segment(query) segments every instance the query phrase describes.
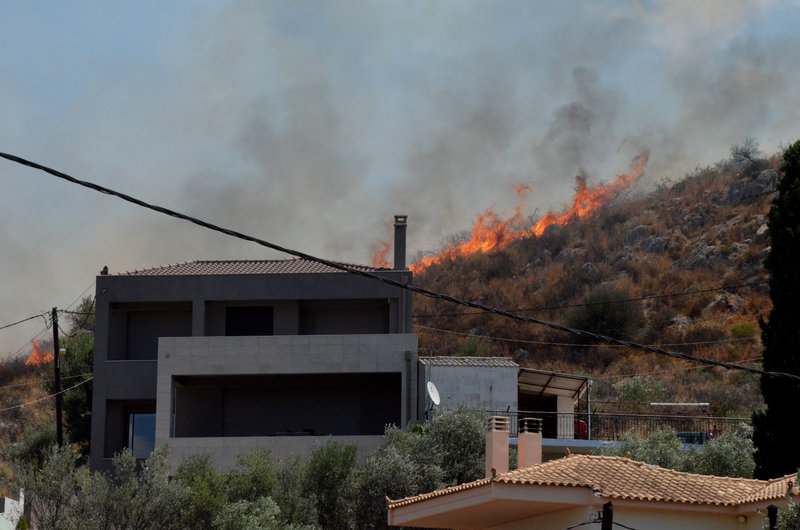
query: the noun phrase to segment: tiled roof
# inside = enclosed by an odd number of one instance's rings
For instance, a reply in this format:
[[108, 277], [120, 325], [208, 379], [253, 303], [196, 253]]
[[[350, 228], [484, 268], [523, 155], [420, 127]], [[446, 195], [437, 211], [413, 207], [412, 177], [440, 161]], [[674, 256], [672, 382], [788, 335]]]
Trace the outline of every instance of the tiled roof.
[[440, 356], [436, 357], [419, 357], [419, 361], [425, 365], [432, 366], [461, 367], [510, 367], [517, 368], [519, 365], [512, 360], [504, 357], [451, 357]]
[[[163, 276], [186, 275], [233, 275], [256, 274], [298, 274], [343, 272], [337, 269], [309, 260], [297, 258], [282, 260], [218, 260], [192, 261], [125, 272], [117, 275], [124, 276]], [[341, 264], [360, 271], [374, 272], [391, 270], [387, 269], [347, 264]]]
[[[571, 455], [564, 458], [529, 467], [500, 474], [496, 476], [417, 496], [389, 502], [389, 507], [394, 508], [486, 485], [492, 482], [536, 486], [553, 486], [589, 488], [599, 496], [609, 499], [622, 499], [659, 502], [729, 506], [783, 498], [797, 475], [790, 475], [769, 481], [699, 475], [675, 471], [620, 457], [585, 455]], [[799, 492], [793, 486], [792, 494]]]

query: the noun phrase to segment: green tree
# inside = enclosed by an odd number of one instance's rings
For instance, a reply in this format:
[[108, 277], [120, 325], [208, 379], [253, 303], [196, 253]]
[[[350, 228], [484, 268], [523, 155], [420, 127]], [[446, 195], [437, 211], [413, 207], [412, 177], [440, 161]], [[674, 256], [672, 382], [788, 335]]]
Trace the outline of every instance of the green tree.
[[307, 459], [298, 455], [291, 455], [279, 459], [276, 464], [276, 472], [277, 482], [272, 497], [280, 508], [280, 517], [286, 526], [292, 525], [311, 528], [315, 525], [318, 519], [315, 502], [307, 494], [305, 487], [305, 480], [308, 464]]
[[754, 464], [753, 457], [752, 428], [746, 424], [741, 425], [707, 442], [699, 448], [684, 450], [683, 444], [672, 427], [663, 427], [651, 433], [646, 437], [632, 431], [622, 434], [618, 446], [600, 449], [599, 454], [611, 456], [628, 456], [632, 459], [666, 468], [693, 473], [731, 477], [752, 478]]
[[690, 451], [687, 460], [689, 465], [686, 470], [694, 473], [730, 477], [752, 478], [755, 465], [753, 457], [752, 426], [742, 423], [737, 428], [725, 432], [719, 436], [710, 440], [699, 449]]
[[654, 400], [662, 399], [666, 392], [663, 384], [649, 376], [632, 376], [621, 380], [613, 384], [614, 389], [618, 395], [621, 401], [637, 403], [648, 403]]
[[68, 389], [63, 393], [62, 404], [64, 415], [64, 429], [69, 441], [78, 445], [81, 452], [84, 456], [88, 455], [91, 435], [92, 383], [94, 344], [94, 336], [90, 334], [84, 334], [66, 339], [64, 345], [66, 353], [61, 362], [62, 389]]
[[600, 449], [599, 454], [611, 456], [628, 456], [632, 459], [666, 468], [679, 470], [684, 468], [686, 454], [683, 450], [683, 445], [672, 427], [663, 427], [654, 431], [645, 437], [633, 431], [626, 432], [620, 437], [619, 444], [615, 447]]
[[[643, 320], [639, 306], [634, 303], [619, 301], [629, 298], [629, 294], [624, 291], [602, 287], [595, 287], [582, 299], [582, 305], [571, 311], [566, 318], [566, 325], [572, 328], [589, 331], [622, 339], [632, 339], [642, 324]], [[596, 342], [595, 339], [579, 337], [582, 342]]]
[[37, 425], [26, 428], [16, 444], [0, 450], [0, 457], [12, 464], [15, 469], [40, 469], [45, 460], [50, 456], [51, 450], [57, 443], [55, 425], [49, 424]]
[[323, 528], [331, 528], [342, 529], [352, 527], [353, 505], [352, 501], [356, 458], [356, 446], [345, 445], [335, 441], [331, 441], [318, 446], [310, 455], [306, 475], [305, 487], [307, 491], [314, 500], [317, 512], [319, 525]]
[[[762, 321], [763, 369], [800, 375], [800, 352], [796, 349], [800, 341], [800, 309], [796, 302], [800, 297], [800, 277], [797, 273], [797, 265], [800, 261], [800, 140], [786, 149], [783, 155], [782, 174], [777, 183], [777, 192], [768, 216], [768, 225], [771, 245], [765, 266], [770, 275], [770, 295], [773, 305], [767, 321]], [[800, 453], [796, 450], [800, 432], [800, 425], [796, 419], [800, 410], [800, 381], [782, 377], [761, 376], [761, 389], [766, 406], [765, 410], [756, 412], [753, 416], [756, 471], [756, 477], [764, 479], [780, 476], [797, 471], [800, 466]]]
[[206, 454], [197, 454], [186, 457], [177, 470], [173, 481], [188, 489], [188, 497], [184, 508], [187, 514], [187, 518], [191, 523], [190, 528], [211, 528], [216, 514], [220, 513], [227, 501], [227, 488], [223, 476], [214, 469], [210, 455]]
[[[74, 312], [67, 313], [65, 332], [67, 336], [60, 341], [60, 347], [65, 349], [66, 353], [60, 357], [61, 387], [64, 392], [62, 398], [63, 421], [66, 437], [70, 443], [76, 444], [84, 457], [88, 456], [90, 447], [91, 431], [92, 385], [94, 342], [94, 300], [86, 296], [78, 305]], [[45, 376], [45, 389], [51, 394], [55, 392], [55, 383], [52, 378], [52, 374], [48, 372]]]
[[14, 465], [18, 486], [25, 488], [26, 502], [31, 511], [32, 521], [37, 527], [55, 530], [69, 530], [76, 528], [74, 512], [75, 500], [75, 492], [85, 485], [88, 476], [87, 472], [79, 473], [76, 465], [77, 453], [70, 447], [59, 448], [55, 445], [51, 445], [39, 467], [27, 465]]
[[416, 480], [416, 470], [415, 465], [410, 455], [400, 450], [397, 446], [389, 445], [367, 458], [365, 465], [358, 472], [356, 503], [357, 527], [367, 529], [387, 528], [386, 505], [385, 498], [400, 499], [417, 493]]
[[427, 444], [436, 447], [441, 459], [439, 465], [443, 471], [443, 480], [446, 485], [455, 485], [475, 480], [482, 477], [485, 471], [485, 417], [482, 411], [471, 410], [464, 407], [441, 411], [434, 415], [432, 419], [425, 424], [423, 428]]

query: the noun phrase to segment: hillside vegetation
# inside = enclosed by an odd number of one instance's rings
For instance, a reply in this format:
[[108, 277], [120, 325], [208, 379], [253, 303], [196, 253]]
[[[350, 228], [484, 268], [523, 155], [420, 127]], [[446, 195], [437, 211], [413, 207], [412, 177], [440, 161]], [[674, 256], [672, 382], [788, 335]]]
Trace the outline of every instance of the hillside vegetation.
[[[761, 356], [759, 319], [765, 317], [771, 305], [762, 262], [769, 249], [766, 218], [778, 176], [779, 158], [756, 158], [754, 145], [734, 146], [731, 159], [697, 170], [678, 183], [664, 183], [651, 193], [619, 197], [588, 220], [548, 228], [542, 236], [519, 241], [498, 252], [464, 257], [428, 268], [414, 277], [417, 285], [576, 328], [711, 359], [757, 366]], [[715, 414], [747, 415], [762, 404], [757, 377], [741, 371], [730, 371], [620, 347], [594, 344], [578, 336], [475, 311], [438, 300], [415, 297], [415, 324], [424, 352], [442, 355], [482, 355], [509, 356], [524, 366], [593, 376], [595, 401], [625, 399], [613, 385], [626, 376], [644, 375], [647, 399], [680, 402], [711, 402]]]

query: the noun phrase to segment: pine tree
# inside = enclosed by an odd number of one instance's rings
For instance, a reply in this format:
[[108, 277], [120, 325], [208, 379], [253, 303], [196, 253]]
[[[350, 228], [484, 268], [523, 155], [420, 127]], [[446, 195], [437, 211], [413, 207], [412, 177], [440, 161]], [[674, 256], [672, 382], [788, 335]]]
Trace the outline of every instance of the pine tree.
[[[767, 322], [762, 321], [763, 367], [766, 371], [783, 372], [800, 375], [800, 276], [800, 140], [786, 149], [781, 169], [783, 173], [777, 184], [777, 193], [768, 216], [768, 223], [771, 246], [765, 265], [770, 275], [770, 294], [773, 304]], [[761, 388], [767, 409], [753, 415], [756, 470], [756, 477], [766, 479], [796, 472], [800, 466], [800, 382], [789, 378], [761, 376]]]

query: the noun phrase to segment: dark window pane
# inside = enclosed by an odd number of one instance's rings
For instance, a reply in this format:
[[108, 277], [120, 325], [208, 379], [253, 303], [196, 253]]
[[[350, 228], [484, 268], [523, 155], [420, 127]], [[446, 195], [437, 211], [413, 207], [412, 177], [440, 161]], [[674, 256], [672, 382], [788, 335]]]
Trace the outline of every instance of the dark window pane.
[[130, 413], [128, 425], [128, 445], [136, 459], [147, 459], [155, 448], [155, 419], [156, 415], [153, 413]]
[[273, 307], [269, 306], [243, 306], [239, 307], [230, 307], [226, 308], [226, 336], [265, 336], [273, 334]]

